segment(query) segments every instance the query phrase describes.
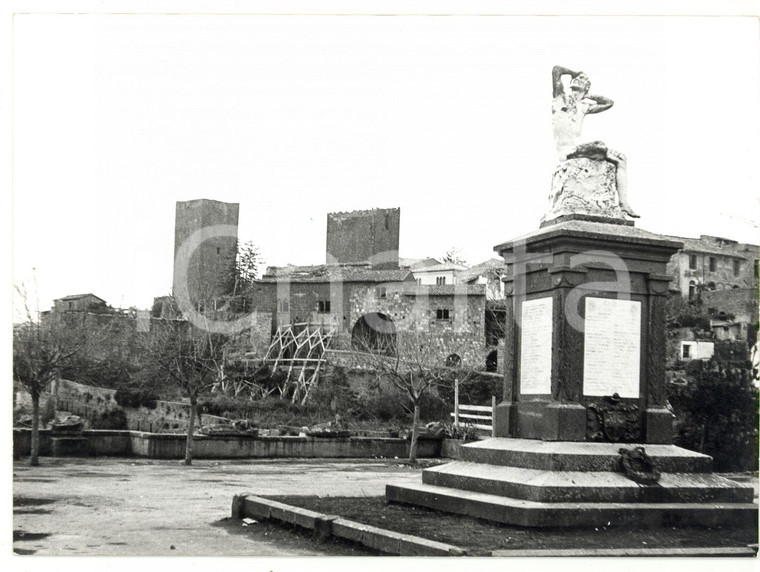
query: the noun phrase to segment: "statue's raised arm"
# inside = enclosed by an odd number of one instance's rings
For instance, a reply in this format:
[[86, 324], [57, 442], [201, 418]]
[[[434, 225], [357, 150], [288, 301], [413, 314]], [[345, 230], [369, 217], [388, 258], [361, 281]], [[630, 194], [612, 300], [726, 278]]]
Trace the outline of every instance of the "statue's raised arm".
[[605, 111], [610, 108], [614, 105], [614, 101], [606, 97], [602, 96], [592, 95], [588, 94], [585, 99], [594, 101], [594, 105], [590, 106], [587, 112], [589, 114], [599, 113]]
[[[581, 136], [584, 118], [589, 114], [598, 114], [611, 108], [615, 103], [608, 97], [588, 94], [591, 84], [589, 77], [583, 71], [575, 71], [562, 66], [554, 66], [552, 70], [553, 95], [552, 110], [552, 119], [555, 143], [559, 160], [564, 161], [570, 159], [583, 158], [611, 163], [615, 168], [616, 185], [621, 210], [632, 218], [638, 217], [627, 203], [627, 160], [623, 154], [610, 149], [601, 141], [583, 142]], [[566, 87], [562, 79], [566, 76], [570, 76]]]
[[564, 94], [564, 86], [562, 82], [562, 75], [568, 75], [574, 78], [583, 72], [576, 72], [562, 66], [553, 66], [552, 73], [553, 93], [553, 97], [557, 97]]

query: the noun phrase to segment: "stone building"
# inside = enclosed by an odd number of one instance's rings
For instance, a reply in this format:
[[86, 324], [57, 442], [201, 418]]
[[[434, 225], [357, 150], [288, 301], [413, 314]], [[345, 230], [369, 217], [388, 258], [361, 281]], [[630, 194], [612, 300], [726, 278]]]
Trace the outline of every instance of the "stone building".
[[486, 297], [488, 301], [505, 301], [505, 295], [504, 283], [501, 279], [506, 275], [506, 265], [503, 260], [495, 259], [490, 259], [481, 263], [460, 271], [457, 275], [455, 279], [457, 283], [468, 284], [484, 284], [486, 287]]
[[327, 220], [326, 264], [369, 264], [372, 268], [383, 269], [399, 268], [399, 258], [400, 208], [376, 209], [347, 212], [328, 213]]
[[[429, 358], [444, 364], [448, 358], [468, 366], [482, 368], [486, 358], [485, 333], [485, 289], [484, 285], [444, 286], [423, 286], [417, 285], [410, 270], [379, 270], [364, 266], [341, 265], [337, 266], [308, 266], [270, 267], [262, 278], [254, 283], [253, 304], [259, 320], [268, 321], [273, 332], [279, 326], [290, 324], [322, 325], [334, 332], [331, 348], [339, 350], [380, 351], [396, 346], [401, 337], [425, 339], [427, 344], [434, 343], [435, 350], [426, 353]], [[263, 342], [257, 353], [265, 351]]]
[[440, 286], [447, 285], [452, 285], [457, 283], [457, 274], [467, 269], [465, 265], [447, 262], [443, 262], [433, 259], [434, 263], [429, 262], [432, 259], [427, 259], [410, 267], [417, 283], [423, 285], [436, 285]]
[[758, 261], [759, 253], [757, 245], [746, 244], [723, 238], [706, 235], [701, 235], [699, 239], [673, 237], [684, 243], [684, 248], [671, 257], [668, 267], [668, 272], [672, 279], [672, 287], [679, 291], [683, 297], [694, 302], [701, 291], [722, 291], [740, 288], [757, 288]]
[[[190, 301], [194, 304], [226, 294], [227, 286], [225, 280], [229, 275], [237, 250], [237, 231], [239, 212], [239, 203], [228, 203], [206, 199], [180, 201], [176, 203], [173, 290], [173, 297], [179, 298], [182, 276], [186, 270], [187, 288]], [[189, 253], [181, 248], [194, 233], [200, 233], [201, 244]]]
[[74, 311], [77, 312], [108, 312], [108, 307], [106, 301], [91, 293], [85, 293], [87, 294], [70, 295], [54, 300], [53, 311], [58, 312]]

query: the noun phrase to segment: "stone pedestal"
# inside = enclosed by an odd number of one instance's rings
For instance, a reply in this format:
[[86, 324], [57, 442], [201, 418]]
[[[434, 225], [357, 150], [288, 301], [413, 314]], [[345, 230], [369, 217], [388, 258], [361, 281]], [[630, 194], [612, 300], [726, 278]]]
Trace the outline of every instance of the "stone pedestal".
[[512, 273], [506, 278], [507, 306], [505, 385], [503, 399], [495, 413], [496, 436], [559, 441], [584, 441], [671, 444], [673, 415], [665, 408], [665, 303], [669, 282], [665, 265], [682, 244], [668, 238], [628, 226], [570, 219], [561, 221], [494, 248], [507, 260]]
[[[588, 166], [588, 177], [609, 190], [610, 172], [606, 165], [588, 164], [589, 159], [577, 159], [554, 179], [562, 181], [559, 199], [539, 230], [494, 248], [508, 263], [503, 400], [494, 409], [494, 438], [461, 447], [461, 460], [424, 470], [420, 484], [386, 485], [387, 501], [423, 506], [513, 525], [544, 527], [571, 526], [633, 526], [650, 527], [680, 525], [757, 526], [758, 513], [751, 488], [712, 474], [712, 458], [672, 445], [674, 417], [665, 404], [665, 304], [669, 283], [665, 265], [683, 244], [636, 228], [598, 202], [583, 211], [575, 200], [585, 195], [580, 172]], [[632, 469], [631, 454], [644, 464], [642, 471]]]
[[568, 217], [581, 218], [593, 221], [614, 222], [618, 224], [633, 225], [625, 219], [625, 215], [619, 205], [616, 181], [616, 166], [608, 161], [582, 157], [570, 159], [562, 162], [556, 167], [552, 177], [552, 185], [548, 209], [542, 220], [542, 225], [555, 220], [562, 220]]

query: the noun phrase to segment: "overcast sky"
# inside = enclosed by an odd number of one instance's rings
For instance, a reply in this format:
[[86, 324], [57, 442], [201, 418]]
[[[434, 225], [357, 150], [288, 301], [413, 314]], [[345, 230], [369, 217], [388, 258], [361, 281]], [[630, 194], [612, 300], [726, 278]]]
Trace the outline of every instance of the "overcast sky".
[[153, 297], [171, 290], [175, 201], [202, 198], [240, 202], [240, 238], [258, 244], [267, 264], [324, 263], [326, 213], [376, 207], [401, 207], [400, 254], [407, 257], [441, 256], [449, 247], [458, 247], [471, 264], [493, 257], [492, 246], [535, 229], [546, 208], [555, 159], [551, 127], [551, 69], [556, 63], [588, 73], [593, 92], [615, 100], [612, 110], [585, 119], [584, 140], [600, 139], [629, 156], [629, 201], [641, 216], [636, 225], [649, 231], [686, 236], [713, 234], [757, 244], [760, 71], [757, 19], [748, 18], [468, 16], [82, 15], [15, 15], [13, 50], [13, 282], [29, 281], [35, 268], [41, 308], [48, 308], [53, 298], [90, 291], [116, 306], [149, 307]]

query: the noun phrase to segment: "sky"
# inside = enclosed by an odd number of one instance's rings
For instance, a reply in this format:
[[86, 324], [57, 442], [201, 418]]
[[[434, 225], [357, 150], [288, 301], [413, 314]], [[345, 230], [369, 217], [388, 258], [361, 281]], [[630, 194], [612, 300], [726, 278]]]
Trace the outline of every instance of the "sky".
[[175, 201], [205, 198], [240, 203], [239, 240], [255, 242], [268, 265], [324, 263], [326, 213], [378, 207], [401, 207], [400, 256], [408, 257], [440, 256], [455, 246], [472, 265], [495, 256], [493, 246], [536, 229], [548, 203], [552, 171], [556, 163], [551, 126], [551, 68], [557, 64], [589, 74], [593, 93], [614, 99], [613, 109], [585, 119], [583, 139], [604, 141], [629, 157], [629, 201], [638, 214], [637, 228], [678, 236], [716, 235], [759, 244], [758, 164], [760, 154], [760, 56], [757, 19], [746, 17], [647, 17], [470, 15], [285, 15], [15, 14], [12, 41], [12, 281], [35, 291], [41, 310], [63, 295], [92, 292], [117, 307], [149, 308], [153, 297], [171, 293]]

